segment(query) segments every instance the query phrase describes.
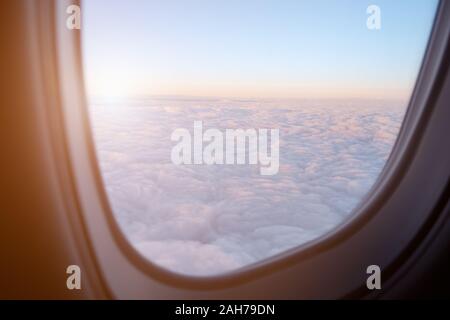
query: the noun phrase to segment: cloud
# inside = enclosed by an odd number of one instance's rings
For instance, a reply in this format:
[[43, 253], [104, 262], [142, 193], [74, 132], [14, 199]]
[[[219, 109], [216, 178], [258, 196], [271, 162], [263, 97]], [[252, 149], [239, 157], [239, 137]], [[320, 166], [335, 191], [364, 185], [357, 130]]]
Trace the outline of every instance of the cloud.
[[[402, 104], [393, 105], [367, 101], [344, 102], [340, 101], [274, 101], [205, 99], [201, 100], [166, 99], [156, 100], [137, 100], [119, 104], [101, 103], [91, 105], [91, 116], [100, 165], [110, 201], [117, 220], [132, 244], [145, 256], [154, 262], [173, 271], [186, 274], [207, 275], [228, 271], [253, 263], [304, 243], [322, 235], [343, 221], [373, 184], [382, 169], [394, 143], [405, 109]], [[172, 131], [178, 128], [186, 128], [192, 131], [193, 123], [202, 119], [205, 130], [209, 128], [278, 128], [280, 132], [280, 172], [274, 176], [260, 176], [258, 166], [232, 166], [228, 165], [210, 166], [174, 166], [169, 158], [174, 144], [170, 139]]]

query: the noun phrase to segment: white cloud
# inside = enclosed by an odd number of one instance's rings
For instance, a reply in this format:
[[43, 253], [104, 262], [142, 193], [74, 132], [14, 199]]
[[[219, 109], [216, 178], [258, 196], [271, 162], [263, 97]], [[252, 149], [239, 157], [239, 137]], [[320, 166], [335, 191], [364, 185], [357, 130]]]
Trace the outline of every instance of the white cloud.
[[[137, 249], [151, 260], [176, 272], [200, 275], [213, 274], [234, 269], [260, 260], [318, 237], [342, 222], [372, 185], [380, 172], [394, 143], [404, 112], [403, 104], [391, 105], [364, 101], [343, 103], [338, 101], [322, 102], [207, 100], [162, 99], [135, 101], [124, 104], [96, 104], [91, 107], [92, 121], [103, 175], [113, 210], [121, 227]], [[177, 128], [191, 129], [195, 120], [202, 120], [205, 128], [280, 128], [280, 172], [274, 176], [261, 176], [257, 166], [176, 166], [171, 163], [170, 155], [173, 143], [170, 139], [172, 131]]]

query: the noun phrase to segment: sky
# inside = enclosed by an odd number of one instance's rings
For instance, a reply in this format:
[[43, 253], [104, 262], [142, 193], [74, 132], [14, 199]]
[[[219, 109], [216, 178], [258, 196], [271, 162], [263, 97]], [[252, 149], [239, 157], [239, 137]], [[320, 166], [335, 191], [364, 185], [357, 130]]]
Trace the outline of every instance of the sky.
[[[82, 24], [83, 52], [87, 89], [90, 96], [135, 96], [168, 95], [255, 98], [335, 98], [408, 99], [414, 85], [427, 43], [436, 9], [437, 0], [320, 0], [310, 1], [288, 0], [228, 0], [224, 1], [202, 0], [83, 0], [82, 5]], [[381, 31], [368, 30], [366, 9], [373, 3], [381, 8]]]

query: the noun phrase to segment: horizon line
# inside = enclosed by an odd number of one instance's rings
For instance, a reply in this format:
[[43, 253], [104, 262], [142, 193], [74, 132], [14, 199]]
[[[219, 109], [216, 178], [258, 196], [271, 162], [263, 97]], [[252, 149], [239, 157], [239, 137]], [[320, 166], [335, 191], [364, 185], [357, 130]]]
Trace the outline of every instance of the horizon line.
[[173, 94], [144, 94], [122, 95], [86, 94], [87, 100], [98, 99], [118, 100], [133, 99], [145, 99], [168, 100], [221, 100], [266, 101], [395, 101], [408, 102], [410, 98], [401, 97], [360, 97], [356, 96], [350, 97], [286, 97], [282, 98], [278, 97], [257, 97], [231, 96], [209, 95], [195, 95]]

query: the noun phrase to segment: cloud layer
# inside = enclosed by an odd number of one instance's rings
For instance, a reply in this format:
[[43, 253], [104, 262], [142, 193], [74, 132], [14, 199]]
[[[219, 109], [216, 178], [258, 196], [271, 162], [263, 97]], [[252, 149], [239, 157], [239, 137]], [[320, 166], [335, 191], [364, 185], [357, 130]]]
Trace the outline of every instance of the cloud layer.
[[[133, 245], [150, 260], [173, 271], [194, 275], [208, 275], [228, 271], [253, 263], [304, 243], [321, 235], [342, 222], [374, 183], [390, 152], [399, 129], [405, 108], [403, 103], [398, 104], [364, 101], [275, 101], [162, 98], [116, 102], [100, 102], [91, 105], [91, 116], [100, 165], [111, 204], [116, 218]], [[280, 170], [276, 176], [260, 176], [258, 166], [232, 166], [228, 165], [176, 166], [171, 163], [171, 149], [175, 143], [170, 140], [171, 132], [177, 128], [186, 128], [192, 131], [194, 121], [202, 120], [205, 129], [212, 128], [276, 128], [280, 130]]]

